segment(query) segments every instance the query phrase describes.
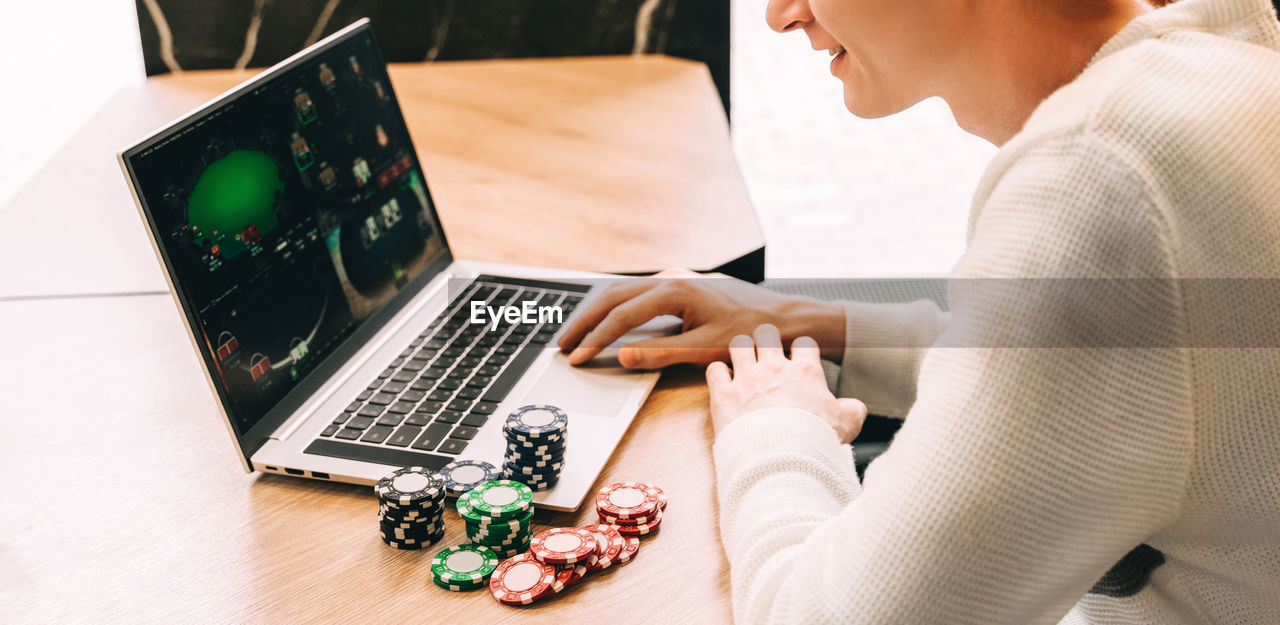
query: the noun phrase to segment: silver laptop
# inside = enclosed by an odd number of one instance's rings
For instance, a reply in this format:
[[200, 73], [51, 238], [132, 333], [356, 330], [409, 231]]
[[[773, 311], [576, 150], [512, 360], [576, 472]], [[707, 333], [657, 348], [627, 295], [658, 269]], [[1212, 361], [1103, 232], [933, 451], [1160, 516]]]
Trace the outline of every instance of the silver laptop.
[[456, 459], [486, 460], [500, 468], [506, 445], [501, 425], [510, 412], [526, 404], [552, 404], [569, 413], [571, 434], [560, 479], [534, 501], [551, 509], [570, 510], [579, 506], [656, 381], [658, 373], [628, 373], [615, 366], [572, 368], [553, 345], [559, 329], [600, 290], [601, 274], [454, 260], [369, 22], [362, 20], [267, 70], [120, 153], [120, 161], [245, 469], [369, 485], [396, 467], [416, 465], [438, 468]]

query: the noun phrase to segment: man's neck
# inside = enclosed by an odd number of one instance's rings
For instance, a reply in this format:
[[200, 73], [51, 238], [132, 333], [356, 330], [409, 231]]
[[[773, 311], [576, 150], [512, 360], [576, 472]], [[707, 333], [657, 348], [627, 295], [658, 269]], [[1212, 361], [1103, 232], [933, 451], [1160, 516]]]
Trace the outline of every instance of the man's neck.
[[[967, 131], [1000, 146], [1017, 134], [1033, 112], [1045, 98], [1080, 75], [1100, 48], [1135, 18], [1151, 10], [1147, 3], [1136, 0], [1038, 0], [1030, 3], [1005, 3], [1004, 15], [989, 15], [977, 22], [987, 25], [982, 32], [974, 34], [973, 63], [958, 64], [976, 69], [970, 76], [952, 76], [941, 96], [949, 103], [959, 125]], [[1017, 15], [1009, 15], [1009, 5], [1018, 6], [1011, 11]]]

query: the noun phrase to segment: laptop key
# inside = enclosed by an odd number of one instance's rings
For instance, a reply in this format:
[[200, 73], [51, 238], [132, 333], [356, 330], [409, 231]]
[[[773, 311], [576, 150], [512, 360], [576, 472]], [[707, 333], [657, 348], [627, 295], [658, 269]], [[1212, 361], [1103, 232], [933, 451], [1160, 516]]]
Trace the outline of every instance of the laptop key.
[[385, 410], [385, 406], [381, 406], [374, 404], [369, 404], [361, 409], [358, 414], [361, 416], [375, 418], [381, 415]]
[[462, 384], [461, 380], [454, 378], [444, 378], [437, 383], [436, 388], [446, 391], [453, 391], [460, 387]]
[[420, 404], [417, 409], [417, 412], [432, 414], [439, 412], [444, 406], [444, 402], [435, 400], [428, 400]]
[[477, 367], [482, 363], [482, 359], [477, 356], [468, 356], [458, 360], [458, 366], [469, 371]]
[[358, 395], [356, 399], [363, 402], [369, 399], [373, 394], [373, 390], [365, 390]]
[[380, 405], [387, 405], [396, 400], [396, 396], [391, 393], [379, 393], [370, 398], [370, 403]]
[[413, 383], [409, 388], [415, 391], [429, 391], [435, 384], [435, 380], [422, 377]]
[[492, 380], [491, 376], [476, 374], [467, 383], [467, 387], [478, 388], [485, 388]]
[[426, 394], [420, 390], [411, 390], [401, 393], [400, 397], [403, 401], [416, 402], [421, 400]]
[[477, 413], [473, 411], [461, 420], [461, 425], [476, 428], [484, 425], [489, 418], [489, 415]]
[[320, 434], [320, 436], [325, 437], [330, 437], [337, 433], [340, 428], [339, 424], [334, 423], [328, 425]]
[[367, 432], [360, 440], [366, 442], [381, 443], [387, 439], [393, 432], [393, 427], [379, 425], [369, 428]]
[[422, 370], [425, 366], [425, 362], [418, 360], [411, 360], [405, 363], [402, 368], [402, 372], [416, 372]]
[[387, 439], [386, 444], [391, 446], [402, 447], [407, 447], [417, 438], [421, 431], [421, 427], [416, 427], [412, 425], [407, 425], [399, 427], [392, 436]]
[[399, 393], [405, 389], [405, 383], [401, 382], [388, 382], [383, 386], [382, 391], [390, 393]]
[[457, 392], [456, 398], [460, 399], [473, 400], [478, 399], [483, 392], [483, 388], [477, 388], [468, 386], [468, 387], [462, 389]]
[[410, 412], [414, 409], [415, 405], [414, 403], [405, 401], [397, 401], [388, 408], [388, 411], [399, 414], [406, 414]]
[[452, 424], [457, 423], [462, 418], [463, 413], [451, 410], [445, 410], [436, 416], [435, 420], [437, 423]]
[[345, 412], [338, 414], [332, 422], [334, 424], [340, 424], [344, 423], [347, 419], [351, 417], [353, 413]]
[[362, 402], [358, 401], [354, 401], [346, 407], [345, 412], [354, 412], [360, 409]]
[[397, 426], [406, 416], [402, 414], [388, 413], [377, 419], [377, 425], [390, 426]]
[[357, 439], [363, 434], [362, 430], [347, 427], [337, 432], [336, 437], [340, 439], [351, 440]]
[[468, 443], [467, 441], [454, 438], [449, 438], [443, 443], [437, 451], [438, 453], [453, 454], [458, 454], [465, 450]]
[[395, 367], [389, 367], [378, 374], [378, 379], [384, 379], [391, 376], [395, 371]]
[[477, 428], [464, 425], [460, 425], [454, 428], [450, 435], [451, 440], [452, 439], [472, 440], [478, 431]]
[[453, 394], [452, 390], [438, 389], [433, 391], [427, 396], [429, 400], [438, 401], [447, 401]]
[[367, 428], [374, 423], [374, 419], [372, 417], [364, 416], [356, 416], [346, 423], [348, 429], [357, 429], [362, 430]]
[[448, 424], [433, 424], [426, 427], [422, 433], [412, 445], [413, 449], [418, 449], [426, 451], [431, 451], [435, 449], [445, 437], [451, 428]]
[[407, 370], [401, 370], [391, 377], [391, 380], [395, 382], [409, 383], [416, 379], [416, 372]]
[[420, 375], [420, 379], [437, 379], [443, 376], [447, 373], [447, 368], [434, 366], [423, 370]]
[[471, 412], [476, 414], [489, 415], [494, 413], [499, 404], [498, 402], [482, 401], [477, 403], [472, 407]]
[[460, 412], [464, 412], [468, 411], [473, 401], [472, 399], [459, 398], [452, 401], [447, 405], [448, 409]]
[[408, 415], [405, 421], [405, 425], [416, 426], [424, 426], [430, 423], [433, 415], [419, 412]]
[[[501, 369], [500, 365], [496, 364], [486, 364], [486, 365], [479, 367], [476, 372], [477, 376], [491, 377], [497, 375]], [[491, 359], [489, 363], [493, 363]]]

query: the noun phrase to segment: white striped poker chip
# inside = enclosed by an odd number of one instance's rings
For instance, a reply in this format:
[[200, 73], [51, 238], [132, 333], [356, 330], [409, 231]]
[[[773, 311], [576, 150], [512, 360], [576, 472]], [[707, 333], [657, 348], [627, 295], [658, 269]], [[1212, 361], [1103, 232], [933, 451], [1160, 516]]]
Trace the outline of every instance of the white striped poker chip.
[[596, 565], [595, 560], [596, 556], [592, 555], [589, 560], [577, 563], [564, 565], [556, 565], [557, 572], [556, 579], [551, 585], [550, 592], [554, 594], [558, 594], [568, 587], [580, 580]]
[[594, 532], [576, 527], [558, 527], [543, 531], [533, 537], [530, 544], [530, 551], [538, 560], [550, 564], [571, 564], [587, 560], [592, 555], [597, 553], [597, 544]]
[[[475, 515], [469, 514], [464, 518], [467, 524], [468, 528], [474, 527], [478, 529], [482, 529], [496, 531], [510, 531], [527, 527], [531, 521], [534, 511], [532, 507], [524, 513], [517, 517], [510, 519], [497, 519], [482, 515]], [[473, 523], [473, 519], [479, 521]]]
[[384, 538], [409, 542], [420, 541], [430, 536], [434, 536], [445, 531], [442, 525], [420, 530], [406, 530], [398, 528], [380, 531]]
[[623, 549], [618, 557], [618, 564], [624, 564], [632, 560], [638, 552], [640, 547], [640, 540], [636, 537], [624, 537], [625, 543]]
[[566, 435], [552, 435], [541, 437], [527, 437], [513, 433], [507, 432], [505, 434], [508, 449], [551, 448], [549, 449], [562, 448], [567, 444], [567, 439]]
[[532, 490], [536, 490], [539, 487], [550, 487], [557, 483], [560, 476], [559, 472], [555, 473], [538, 475], [528, 475], [511, 472], [504, 470], [504, 476], [508, 479], [520, 482]]
[[532, 493], [525, 484], [507, 479], [485, 482], [457, 499], [457, 505], [460, 515], [472, 512], [480, 516], [486, 516], [501, 520], [523, 517], [532, 507]]
[[471, 584], [487, 580], [497, 567], [500, 561], [491, 549], [481, 545], [465, 544], [447, 548], [436, 554], [432, 561], [431, 570], [434, 579], [447, 584]]
[[525, 405], [511, 413], [504, 424], [504, 432], [508, 432], [513, 436], [523, 436], [527, 440], [535, 440], [552, 435], [562, 436], [567, 430], [568, 422], [568, 415], [562, 410], [554, 406], [542, 404]]
[[625, 536], [642, 536], [647, 535], [657, 530], [661, 524], [663, 519], [663, 512], [658, 512], [654, 519], [647, 523], [635, 525], [613, 525], [619, 533]]
[[652, 516], [659, 508], [658, 504], [659, 498], [658, 492], [646, 484], [638, 482], [617, 482], [601, 488], [596, 494], [596, 508], [598, 513], [619, 519], [627, 519]]
[[490, 578], [490, 592], [498, 602], [510, 605], [528, 605], [548, 592], [552, 583], [556, 580], [557, 571], [554, 566], [540, 562], [530, 554], [522, 553], [507, 559], [500, 563]]
[[445, 482], [446, 492], [451, 495], [458, 496], [485, 482], [499, 479], [499, 469], [491, 463], [477, 460], [458, 460], [445, 465], [439, 472]]
[[637, 525], [651, 522], [657, 517], [658, 511], [648, 516], [635, 517], [628, 519], [622, 519], [602, 513], [597, 511], [599, 519], [603, 523], [613, 525]]
[[504, 470], [514, 474], [529, 475], [541, 475], [554, 472], [557, 473], [563, 468], [563, 461], [553, 463], [526, 465], [504, 465]]
[[421, 467], [415, 466], [398, 469], [385, 476], [376, 483], [374, 490], [382, 502], [392, 508], [411, 506], [423, 506], [437, 501], [445, 495], [444, 481], [435, 471]]
[[589, 569], [593, 571], [606, 569], [618, 562], [619, 557], [625, 546], [626, 540], [616, 529], [607, 524], [602, 523], [583, 526], [582, 528], [594, 532], [597, 543], [597, 562]]

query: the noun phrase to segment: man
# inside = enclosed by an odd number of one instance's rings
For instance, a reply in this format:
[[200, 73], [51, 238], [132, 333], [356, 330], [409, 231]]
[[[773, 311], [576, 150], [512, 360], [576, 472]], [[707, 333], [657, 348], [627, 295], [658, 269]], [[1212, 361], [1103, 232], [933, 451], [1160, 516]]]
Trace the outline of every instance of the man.
[[[933, 95], [947, 100], [960, 126], [1001, 146], [974, 199], [967, 250], [952, 274], [949, 317], [929, 304], [836, 306], [764, 293], [748, 285], [708, 279], [662, 279], [618, 286], [568, 328], [561, 343], [575, 363], [585, 362], [628, 329], [659, 314], [681, 315], [686, 332], [622, 349], [621, 364], [644, 369], [697, 361], [708, 365], [723, 543], [732, 565], [734, 615], [740, 623], [1099, 623], [1280, 623], [1280, 320], [1280, 305], [1255, 295], [1280, 273], [1280, 31], [1270, 0], [1184, 0], [1159, 8], [1134, 0], [772, 0], [766, 18], [777, 32], [803, 30], [816, 50], [830, 50], [848, 110], [865, 118], [891, 114]], [[859, 484], [848, 448], [867, 410], [907, 418], [903, 429]], [[841, 361], [840, 400], [827, 391], [818, 353]]]

